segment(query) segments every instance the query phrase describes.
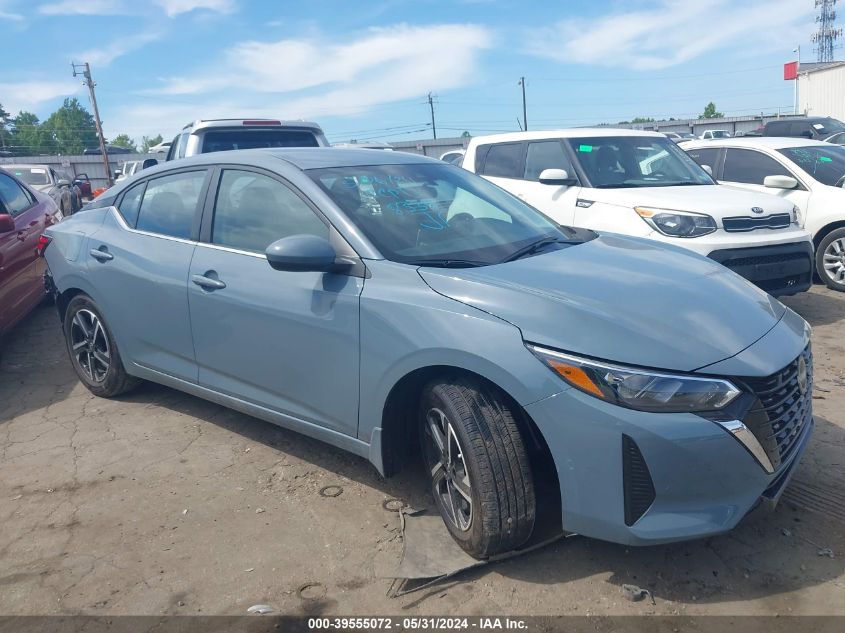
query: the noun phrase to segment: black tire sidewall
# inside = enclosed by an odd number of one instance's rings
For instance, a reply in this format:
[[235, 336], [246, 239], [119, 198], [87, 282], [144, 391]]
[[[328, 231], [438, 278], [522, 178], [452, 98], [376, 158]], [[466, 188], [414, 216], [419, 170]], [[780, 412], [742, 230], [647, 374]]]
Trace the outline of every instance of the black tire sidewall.
[[[66, 311], [63, 326], [65, 342], [69, 357], [75, 372], [80, 381], [94, 394], [103, 397], [110, 397], [124, 390], [126, 375], [117, 346], [107, 322], [96, 304], [86, 295], [78, 295], [71, 300]], [[72, 321], [76, 313], [83, 308], [97, 315], [108, 341], [110, 356], [110, 364], [104, 382], [93, 382], [85, 374], [79, 366], [72, 349], [71, 328]]]
[[834, 230], [827, 234], [820, 244], [816, 252], [816, 272], [822, 282], [830, 288], [837, 291], [845, 292], [845, 283], [839, 283], [830, 278], [824, 268], [824, 253], [828, 246], [834, 241], [845, 237], [845, 227]]
[[[463, 419], [450, 399], [443, 393], [444, 385], [437, 384], [426, 390], [421, 400], [420, 413], [420, 425], [421, 441], [426, 441], [424, 426], [426, 422], [425, 415], [432, 408], [438, 408], [444, 412], [451, 423], [461, 445], [466, 465], [469, 472], [473, 511], [472, 522], [468, 531], [462, 531], [444, 518], [444, 523], [455, 540], [469, 553], [486, 550], [487, 545], [483, 527], [484, 516], [482, 507], [483, 499], [481, 487], [483, 482], [477, 454], [464, 426], [468, 422]], [[442, 515], [441, 502], [433, 487], [430, 475], [428, 475], [428, 486]]]

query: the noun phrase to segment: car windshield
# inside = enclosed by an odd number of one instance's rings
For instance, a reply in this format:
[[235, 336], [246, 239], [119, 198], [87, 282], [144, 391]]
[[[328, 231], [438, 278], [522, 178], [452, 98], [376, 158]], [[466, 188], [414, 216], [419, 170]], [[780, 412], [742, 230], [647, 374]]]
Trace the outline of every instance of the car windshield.
[[478, 266], [499, 263], [524, 255], [534, 254], [533, 245], [551, 250], [573, 244], [572, 230], [560, 227], [536, 210], [476, 175], [446, 164], [397, 164], [308, 170], [308, 174], [336, 203], [387, 259], [408, 264], [453, 267]]
[[295, 147], [318, 147], [319, 144], [314, 134], [308, 131], [279, 129], [274, 130], [260, 129], [236, 129], [232, 130], [210, 130], [205, 132], [203, 136], [202, 153], [206, 153], [231, 150], [246, 149]]
[[681, 149], [673, 142], [666, 138], [654, 137], [622, 136], [618, 137], [592, 137], [567, 139], [581, 168], [594, 188], [655, 187], [692, 185], [710, 185], [715, 183], [711, 177]]
[[843, 178], [845, 178], [845, 147], [837, 145], [808, 146], [785, 148], [778, 151], [792, 161], [818, 181], [826, 185], [835, 186], [843, 186]]
[[20, 180], [31, 185], [45, 185], [50, 184], [50, 182], [47, 169], [34, 167], [30, 168], [16, 168], [10, 168], [11, 173]]
[[811, 124], [814, 129], [820, 134], [833, 134], [839, 132], [845, 131], [845, 124], [836, 119], [830, 118], [825, 118]]

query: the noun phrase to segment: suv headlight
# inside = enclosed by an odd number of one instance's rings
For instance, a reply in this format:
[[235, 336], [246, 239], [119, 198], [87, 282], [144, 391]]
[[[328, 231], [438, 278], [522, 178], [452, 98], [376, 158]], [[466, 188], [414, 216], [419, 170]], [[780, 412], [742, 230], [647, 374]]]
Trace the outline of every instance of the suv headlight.
[[792, 223], [797, 226], [801, 226], [801, 212], [798, 206], [794, 204], [792, 211]]
[[740, 390], [727, 380], [666, 373], [616, 365], [585, 359], [529, 344], [528, 349], [566, 382], [576, 388], [601, 400], [632, 409], [650, 412], [702, 412], [722, 409], [740, 395]]
[[710, 234], [718, 229], [715, 220], [710, 215], [684, 211], [668, 210], [645, 207], [634, 207], [635, 212], [653, 228], [664, 235], [683, 238], [692, 238]]

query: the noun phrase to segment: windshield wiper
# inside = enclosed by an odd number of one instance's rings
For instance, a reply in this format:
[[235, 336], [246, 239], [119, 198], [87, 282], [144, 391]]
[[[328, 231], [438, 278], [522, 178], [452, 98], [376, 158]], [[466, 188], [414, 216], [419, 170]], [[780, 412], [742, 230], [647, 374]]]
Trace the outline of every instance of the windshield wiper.
[[426, 267], [458, 268], [477, 267], [490, 265], [490, 262], [477, 261], [473, 260], [449, 259], [420, 259], [416, 260], [408, 260], [404, 262], [410, 265]]
[[577, 244], [582, 242], [575, 240], [567, 240], [552, 236], [550, 237], [542, 238], [516, 251], [500, 262], [500, 263], [504, 263], [513, 261], [529, 255], [535, 254], [544, 248], [544, 247], [554, 243], [565, 244]]

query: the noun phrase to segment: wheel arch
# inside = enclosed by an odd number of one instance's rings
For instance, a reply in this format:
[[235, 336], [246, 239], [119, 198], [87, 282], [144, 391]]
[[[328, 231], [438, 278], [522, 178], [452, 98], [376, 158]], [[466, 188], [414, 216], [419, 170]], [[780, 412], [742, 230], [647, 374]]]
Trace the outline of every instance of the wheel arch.
[[505, 399], [514, 414], [528, 452], [535, 481], [538, 508], [544, 508], [543, 516], [559, 525], [561, 514], [559, 510], [561, 501], [558, 471], [547, 442], [530, 415], [506, 389], [487, 377], [466, 368], [450, 365], [431, 365], [410, 370], [393, 385], [384, 404], [377, 448], [380, 454], [373, 456], [380, 460], [383, 476], [389, 477], [398, 473], [413, 459], [417, 457], [419, 448], [416, 428], [419, 399], [426, 384], [439, 378], [467, 377], [482, 383], [498, 391]]
[[814, 249], [818, 249], [821, 243], [827, 235], [833, 231], [841, 228], [845, 228], [845, 220], [838, 220], [829, 223], [819, 229], [813, 237]]

